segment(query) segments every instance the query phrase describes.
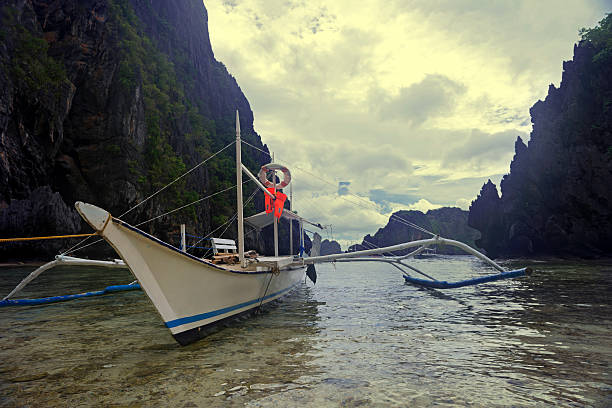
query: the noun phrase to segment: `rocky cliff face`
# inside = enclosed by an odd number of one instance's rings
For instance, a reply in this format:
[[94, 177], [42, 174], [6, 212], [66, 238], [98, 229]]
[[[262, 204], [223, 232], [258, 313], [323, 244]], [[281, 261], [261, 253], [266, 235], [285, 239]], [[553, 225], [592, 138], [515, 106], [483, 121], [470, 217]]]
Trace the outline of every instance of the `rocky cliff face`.
[[494, 257], [502, 251], [505, 244], [504, 236], [502, 232], [503, 228], [500, 215], [502, 213], [501, 202], [496, 186], [489, 180], [483, 186], [476, 200], [471, 204], [468, 219], [468, 225], [481, 232], [481, 238], [475, 241], [476, 246], [486, 250], [487, 254]]
[[[510, 173], [501, 181], [501, 197], [498, 196], [496, 187], [489, 181], [482, 189], [478, 197], [470, 206], [469, 225], [481, 231], [482, 239], [476, 242], [492, 256], [542, 255], [546, 254], [584, 256], [594, 256], [612, 253], [612, 48], [605, 46], [606, 41], [599, 42], [583, 41], [574, 47], [574, 60], [564, 62], [562, 81], [559, 88], [550, 85], [546, 100], [535, 103], [530, 111], [534, 128], [528, 145], [517, 139]], [[603, 33], [609, 45], [611, 36], [609, 31]]]
[[[233, 140], [235, 111], [239, 109], [243, 139], [267, 151], [253, 128], [253, 116], [248, 102], [234, 79], [214, 56], [208, 36], [206, 11], [201, 1], [121, 0], [5, 0], [0, 11], [0, 210], [0, 235], [4, 237], [50, 235], [91, 231], [78, 218], [72, 204], [78, 200], [97, 204], [117, 216]], [[233, 184], [233, 147], [124, 217], [127, 222], [143, 221]], [[236, 211], [232, 191], [201, 204], [147, 224], [142, 228], [170, 241], [179, 223], [186, 223], [189, 231], [203, 235], [223, 222]], [[0, 247], [0, 258], [20, 258], [34, 249], [48, 256], [71, 243], [12, 245]], [[253, 170], [266, 161], [266, 156], [250, 148], [243, 148], [243, 162]], [[245, 186], [245, 196], [252, 191], [253, 186]]]
[[[446, 238], [458, 240], [474, 247], [474, 241], [478, 236], [478, 232], [467, 225], [468, 212], [455, 207], [444, 207], [435, 210], [431, 210], [424, 214], [419, 211], [399, 211], [393, 214], [385, 227], [380, 229], [372, 236], [368, 234], [364, 238], [361, 244], [350, 246], [349, 251], [368, 249], [393, 245], [410, 241], [430, 238], [431, 236], [405, 224], [401, 220], [406, 220]], [[444, 246], [437, 248], [437, 253], [444, 254], [466, 254], [455, 247]], [[395, 252], [398, 255], [410, 253], [413, 249]]]

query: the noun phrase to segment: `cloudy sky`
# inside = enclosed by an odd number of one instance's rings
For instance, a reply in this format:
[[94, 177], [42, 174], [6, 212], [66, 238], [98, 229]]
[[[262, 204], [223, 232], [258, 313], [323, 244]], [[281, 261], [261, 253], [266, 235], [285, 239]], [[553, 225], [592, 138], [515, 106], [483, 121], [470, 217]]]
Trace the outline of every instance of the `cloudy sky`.
[[361, 0], [206, 0], [211, 41], [216, 58], [225, 64], [249, 100], [255, 117], [255, 128], [277, 159], [292, 170], [295, 207], [302, 215], [333, 226], [333, 236], [345, 246], [385, 225], [391, 212], [401, 209], [418, 209], [423, 211], [441, 206], [456, 206], [466, 209], [489, 177], [496, 185], [508, 170], [517, 135], [528, 141], [531, 128], [529, 108], [546, 95], [549, 84], [560, 85], [563, 60], [570, 60], [580, 27], [592, 27], [611, 9], [609, 0], [489, 0]]

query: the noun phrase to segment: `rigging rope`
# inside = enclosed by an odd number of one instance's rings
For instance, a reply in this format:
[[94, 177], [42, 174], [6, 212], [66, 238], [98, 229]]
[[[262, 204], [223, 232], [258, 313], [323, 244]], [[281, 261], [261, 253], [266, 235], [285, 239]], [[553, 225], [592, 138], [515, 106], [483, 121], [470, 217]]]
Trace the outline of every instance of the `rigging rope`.
[[270, 272], [270, 277], [267, 284], [266, 288], [263, 295], [261, 296], [258, 308], [261, 313], [262, 308], [262, 304], [268, 291], [271, 281], [275, 274], [274, 272]]
[[83, 249], [93, 245], [100, 242], [104, 241], [104, 239], [100, 238], [95, 241], [83, 246], [79, 247], [79, 246], [87, 241], [90, 237], [88, 237], [76, 244], [72, 247], [60, 254], [60, 256], [63, 256], [69, 253], [72, 253]]
[[[212, 236], [212, 234], [227, 224], [227, 226], [220, 235], [221, 237], [227, 231], [233, 222], [237, 217], [238, 213], [236, 212], [229, 220], [222, 224], [214, 230], [212, 231], [204, 237], [200, 237], [202, 238], [193, 244], [196, 245], [202, 241], [203, 240], [207, 239]], [[256, 188], [253, 192], [243, 205], [243, 208], [253, 199], [258, 190]], [[205, 257], [210, 251], [207, 251], [204, 256]]]
[[[199, 199], [167, 212], [135, 225], [137, 227], [145, 224], [165, 216], [181, 210], [185, 208], [198, 203], [205, 200], [235, 188], [237, 186], [235, 185], [219, 191]], [[242, 183], [244, 184], [251, 180], [248, 180]]]
[[22, 241], [41, 240], [58, 239], [69, 238], [86, 237], [84, 236], [90, 237], [98, 234], [96, 233], [91, 233], [87, 234], [80, 234], [64, 235], [54, 236], [32, 237], [9, 238], [0, 238], [0, 242], [17, 242]]
[[[368, 245], [369, 249], [376, 249], [381, 248], [375, 244], [371, 242], [365, 240], [365, 239], [361, 242]], [[394, 254], [391, 252], [387, 252], [392, 255]], [[359, 244], [356, 245], [364, 246], [365, 245]], [[386, 255], [384, 253], [380, 255], [384, 255], [382, 256]]]
[[[409, 226], [432, 236], [436, 236], [438, 235], [418, 225], [395, 214], [392, 214], [391, 218], [395, 217], [397, 221], [407, 226]], [[291, 166], [295, 168], [308, 174], [313, 177], [314, 177], [335, 188], [336, 184], [324, 179], [323, 178], [312, 173], [295, 165]], [[367, 209], [371, 209], [373, 204], [375, 207], [376, 205], [360, 196], [356, 194], [349, 191], [349, 194], [362, 201], [368, 204]], [[270, 153], [251, 144], [243, 140], [242, 139], [242, 143], [243, 143], [271, 157]], [[357, 203], [347, 199], [343, 196], [338, 196], [342, 199], [354, 205], [362, 206], [362, 208], [366, 208], [366, 207]], [[276, 157], [277, 161], [283, 163], [287, 163], [282, 160], [280, 160]]]
[[[170, 214], [178, 211], [192, 205], [217, 195], [232, 189], [236, 187], [236, 185], [228, 188], [217, 192], [210, 195], [194, 201], [188, 204], [184, 205], [180, 207], [157, 216], [148, 220], [135, 225], [135, 227], [138, 227], [159, 218]], [[97, 240], [81, 247], [73, 249], [86, 241], [84, 240], [79, 243], [60, 255], [66, 255], [67, 253], [74, 252], [78, 251], [100, 242], [105, 239], [101, 238]], [[245, 184], [251, 180], [248, 180], [242, 183]], [[198, 244], [201, 240], [197, 242]]]
[[[234, 144], [236, 140], [234, 140], [213, 154], [167, 184], [132, 207], [119, 216], [118, 219], [126, 215], [133, 210], [146, 202], [170, 186], [210, 160]], [[68, 253], [78, 251], [102, 241], [102, 238], [84, 246], [79, 247], [84, 243], [92, 236], [88, 236], [88, 237], [81, 241], [76, 244], [67, 250], [60, 254], [62, 256]], [[154, 220], [152, 219], [137, 225], [141, 225], [145, 223]]]
[[235, 143], [235, 140], [234, 140], [218, 151], [196, 165], [176, 178], [172, 181], [161, 188], [138, 203], [119, 216], [118, 218], [121, 218], [126, 215], [130, 212], [169, 187], [173, 184], [192, 172], [196, 169], [204, 164], [216, 156]]

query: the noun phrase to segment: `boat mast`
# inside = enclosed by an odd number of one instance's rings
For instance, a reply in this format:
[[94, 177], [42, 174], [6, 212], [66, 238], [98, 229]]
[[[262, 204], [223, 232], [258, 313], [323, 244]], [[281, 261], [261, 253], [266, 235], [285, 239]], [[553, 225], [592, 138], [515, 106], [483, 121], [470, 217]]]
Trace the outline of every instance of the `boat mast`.
[[[293, 231], [292, 224], [293, 226], [293, 221], [291, 218], [289, 221], [289, 231], [290, 251], [290, 255], [292, 256], [294, 255], [293, 248]], [[289, 185], [290, 189], [290, 194], [289, 209], [291, 212], [292, 208], [293, 199], [292, 196], [292, 184]]]
[[239, 114], [238, 110], [236, 110], [236, 174], [237, 192], [238, 236], [238, 243], [239, 261], [241, 266], [245, 268], [244, 245], [244, 225], [243, 204], [242, 181], [241, 145]]
[[[273, 218], [274, 220], [274, 253], [275, 257], [279, 257], [278, 244], [278, 220], [275, 215]], [[276, 192], [276, 170], [273, 170], [273, 183], [275, 194]], [[272, 154], [272, 162], [274, 162], [274, 151]]]

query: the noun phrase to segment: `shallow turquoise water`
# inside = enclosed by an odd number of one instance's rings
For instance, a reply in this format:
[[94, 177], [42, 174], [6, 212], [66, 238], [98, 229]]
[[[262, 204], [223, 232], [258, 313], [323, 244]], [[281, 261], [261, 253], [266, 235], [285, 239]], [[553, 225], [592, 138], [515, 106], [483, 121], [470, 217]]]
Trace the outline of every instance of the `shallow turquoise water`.
[[[305, 283], [276, 306], [255, 317], [231, 325], [199, 342], [183, 348], [176, 344], [143, 293], [136, 291], [43, 306], [0, 309], [0, 405], [5, 406], [243, 406], [452, 406], [612, 406], [612, 298], [612, 264], [604, 262], [585, 263], [531, 263], [537, 272], [530, 278], [444, 291], [427, 290], [404, 284], [400, 274], [388, 266], [373, 264], [345, 264], [318, 266], [318, 284]], [[46, 272], [25, 290], [23, 297], [39, 297], [99, 289], [110, 284], [129, 283], [132, 279], [127, 271], [90, 268], [60, 268]], [[441, 257], [413, 261], [417, 266], [441, 279], [463, 278], [491, 272], [471, 257]], [[0, 268], [0, 294], [7, 294], [32, 268]]]

